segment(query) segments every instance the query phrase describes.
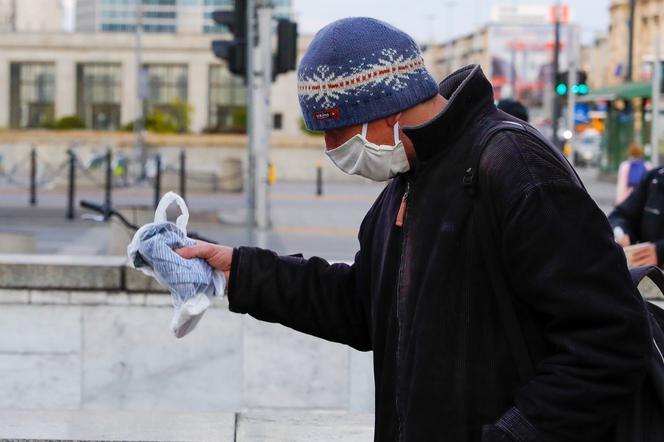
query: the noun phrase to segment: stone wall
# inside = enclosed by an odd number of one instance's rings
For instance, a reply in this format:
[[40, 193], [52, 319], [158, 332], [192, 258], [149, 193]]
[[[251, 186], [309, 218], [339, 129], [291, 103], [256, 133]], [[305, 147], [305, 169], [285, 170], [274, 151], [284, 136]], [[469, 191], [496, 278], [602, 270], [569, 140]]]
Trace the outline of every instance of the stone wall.
[[310, 410], [317, 409], [362, 412], [372, 412], [374, 396], [371, 353], [360, 353], [345, 346], [313, 338], [278, 325], [260, 322], [248, 316], [231, 313], [225, 301], [217, 301], [190, 335], [178, 340], [170, 333], [169, 324], [173, 312], [169, 294], [157, 290], [151, 280], [126, 267], [122, 258], [88, 258], [0, 255], [0, 291], [0, 409], [104, 410], [186, 412], [228, 412], [257, 408]]

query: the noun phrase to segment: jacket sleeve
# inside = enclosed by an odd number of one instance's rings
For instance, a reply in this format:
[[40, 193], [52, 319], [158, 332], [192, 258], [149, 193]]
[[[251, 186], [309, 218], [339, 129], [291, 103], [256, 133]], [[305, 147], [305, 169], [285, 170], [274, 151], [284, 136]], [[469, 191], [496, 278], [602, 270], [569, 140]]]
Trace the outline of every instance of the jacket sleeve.
[[527, 311], [542, 328], [549, 351], [536, 365], [534, 376], [517, 391], [514, 406], [495, 425], [516, 440], [587, 441], [598, 440], [630, 402], [632, 396], [644, 378], [650, 350], [649, 331], [643, 304], [631, 280], [622, 251], [615, 243], [605, 216], [582, 188], [571, 181], [556, 180], [534, 184], [517, 195], [499, 219], [501, 224], [501, 252], [509, 283], [515, 293], [515, 303], [521, 311]]
[[608, 218], [612, 227], [621, 227], [625, 233], [629, 235], [631, 242], [634, 243], [639, 240], [639, 228], [643, 211], [646, 203], [647, 193], [647, 188], [650, 181], [650, 174], [646, 174], [639, 184], [628, 197], [611, 212]]
[[279, 323], [299, 331], [332, 341], [349, 345], [361, 351], [371, 351], [371, 345], [366, 300], [359, 276], [360, 256], [358, 251], [355, 264], [331, 264], [320, 258], [315, 257], [308, 259], [291, 256], [279, 256], [272, 251], [248, 247], [241, 247], [234, 250], [228, 291], [229, 307], [232, 312], [247, 313], [260, 320]]

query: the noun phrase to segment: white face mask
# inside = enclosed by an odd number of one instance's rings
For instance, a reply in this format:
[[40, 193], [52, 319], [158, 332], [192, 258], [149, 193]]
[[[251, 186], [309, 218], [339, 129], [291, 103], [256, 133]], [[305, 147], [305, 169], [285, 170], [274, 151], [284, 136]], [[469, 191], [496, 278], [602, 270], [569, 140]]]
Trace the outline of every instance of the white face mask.
[[403, 143], [399, 138], [399, 126], [397, 122], [394, 126], [394, 145], [378, 145], [367, 140], [366, 136], [368, 123], [362, 125], [362, 133], [356, 135], [340, 146], [325, 153], [338, 168], [348, 174], [361, 176], [376, 181], [386, 181], [400, 173], [407, 172], [410, 168]]

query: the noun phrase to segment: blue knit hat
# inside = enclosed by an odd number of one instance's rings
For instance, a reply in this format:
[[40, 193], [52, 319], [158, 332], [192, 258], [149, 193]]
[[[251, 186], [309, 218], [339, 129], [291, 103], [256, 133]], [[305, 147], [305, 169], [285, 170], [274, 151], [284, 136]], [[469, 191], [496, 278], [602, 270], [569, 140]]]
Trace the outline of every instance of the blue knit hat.
[[325, 130], [361, 124], [395, 114], [430, 98], [438, 94], [438, 86], [425, 67], [419, 47], [409, 35], [382, 21], [364, 17], [353, 17], [339, 20], [327, 25], [316, 34], [300, 63], [298, 70], [298, 95], [305, 123], [309, 130]]

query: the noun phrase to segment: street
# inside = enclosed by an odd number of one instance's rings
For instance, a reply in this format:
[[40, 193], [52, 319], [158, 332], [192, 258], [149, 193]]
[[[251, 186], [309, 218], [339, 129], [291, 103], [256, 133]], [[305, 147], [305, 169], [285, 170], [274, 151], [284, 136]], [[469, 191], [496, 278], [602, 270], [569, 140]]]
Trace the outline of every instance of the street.
[[[317, 255], [330, 260], [352, 260], [358, 248], [357, 232], [364, 215], [382, 189], [382, 184], [366, 184], [326, 183], [323, 197], [316, 196], [314, 183], [285, 182], [276, 184], [270, 191], [272, 229], [267, 233], [267, 247], [283, 254], [301, 253], [307, 256]], [[62, 192], [45, 191], [38, 194], [38, 207], [29, 207], [27, 191], [4, 187], [0, 192], [0, 233], [21, 233], [34, 236], [37, 253], [100, 255], [106, 254], [113, 237], [108, 224], [91, 218], [92, 213], [77, 207], [76, 218], [71, 221], [65, 220], [66, 195]], [[232, 246], [248, 244], [248, 230], [243, 226], [245, 199], [244, 194], [227, 194], [199, 195], [188, 195], [188, 204], [192, 214], [189, 229], [218, 242]], [[580, 169], [579, 174], [592, 197], [605, 213], [611, 210], [615, 191], [614, 184], [598, 180], [595, 169]], [[149, 212], [153, 196], [150, 189], [115, 190], [112, 201], [116, 208], [142, 208]], [[100, 192], [79, 192], [76, 199], [102, 203], [104, 195]], [[126, 243], [131, 235], [126, 234]]]

